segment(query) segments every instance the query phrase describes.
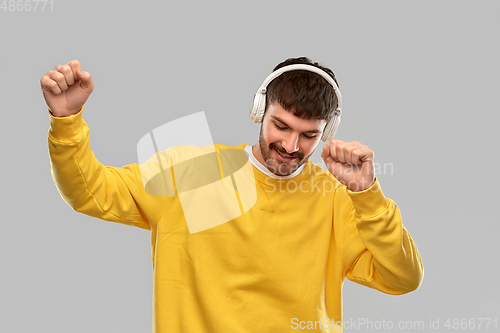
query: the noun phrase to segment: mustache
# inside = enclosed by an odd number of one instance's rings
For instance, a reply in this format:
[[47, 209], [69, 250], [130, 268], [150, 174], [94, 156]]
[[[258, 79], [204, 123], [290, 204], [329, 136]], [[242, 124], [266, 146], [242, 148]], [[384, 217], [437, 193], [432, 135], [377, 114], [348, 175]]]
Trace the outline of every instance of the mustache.
[[282, 147], [278, 147], [276, 143], [271, 143], [269, 146], [270, 149], [275, 149], [279, 152], [286, 156], [290, 156], [294, 158], [297, 157], [298, 157], [301, 159], [302, 159], [304, 155], [301, 153], [297, 152], [290, 154], [285, 151]]

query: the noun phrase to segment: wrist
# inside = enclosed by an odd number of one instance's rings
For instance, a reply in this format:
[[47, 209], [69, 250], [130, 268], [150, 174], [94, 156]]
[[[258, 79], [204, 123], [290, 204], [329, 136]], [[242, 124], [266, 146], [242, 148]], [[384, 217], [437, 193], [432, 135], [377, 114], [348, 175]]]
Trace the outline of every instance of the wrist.
[[357, 192], [347, 191], [347, 193], [350, 197], [353, 203], [354, 208], [357, 216], [372, 217], [377, 215], [381, 213], [387, 207], [388, 203], [388, 199], [384, 195], [377, 179], [376, 178], [374, 184], [369, 188], [361, 192]]
[[82, 118], [82, 112], [73, 115], [60, 117], [52, 115], [49, 110], [49, 118], [50, 124], [49, 133], [49, 137], [51, 141], [58, 142], [70, 143], [81, 142], [83, 135], [83, 128], [84, 122]]
[[53, 117], [60, 118], [71, 116], [77, 114], [82, 110], [83, 106], [75, 110], [70, 110], [58, 111], [54, 112], [49, 106], [48, 110], [49, 112]]
[[360, 192], [365, 191], [373, 186], [375, 182], [375, 179], [371, 180], [362, 180], [358, 182], [351, 182], [347, 185], [347, 189], [352, 192]]

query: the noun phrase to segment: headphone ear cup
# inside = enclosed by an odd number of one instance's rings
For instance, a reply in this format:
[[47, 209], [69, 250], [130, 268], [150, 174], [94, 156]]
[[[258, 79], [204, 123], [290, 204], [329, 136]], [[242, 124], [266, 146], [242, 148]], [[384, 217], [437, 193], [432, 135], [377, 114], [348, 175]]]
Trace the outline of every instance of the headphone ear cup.
[[257, 92], [254, 97], [254, 100], [252, 108], [250, 114], [250, 119], [252, 119], [255, 123], [259, 123], [262, 122], [263, 117], [265, 108], [266, 99], [266, 95], [259, 92]]
[[325, 142], [329, 142], [334, 136], [337, 130], [340, 123], [340, 115], [336, 113], [335, 113], [331, 120], [329, 121], [325, 127], [321, 140]]

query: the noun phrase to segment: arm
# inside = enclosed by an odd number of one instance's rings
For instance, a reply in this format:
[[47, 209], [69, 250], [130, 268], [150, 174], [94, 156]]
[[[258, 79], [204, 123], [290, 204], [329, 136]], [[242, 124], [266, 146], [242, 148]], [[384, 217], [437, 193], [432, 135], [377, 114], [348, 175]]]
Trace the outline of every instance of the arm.
[[330, 144], [323, 147], [322, 156], [329, 170], [338, 181], [347, 186], [339, 186], [336, 191], [334, 203], [334, 221], [345, 221], [337, 223], [342, 226], [336, 226], [341, 256], [345, 273], [348, 279], [369, 287], [391, 294], [403, 294], [417, 289], [423, 279], [423, 267], [419, 253], [410, 235], [403, 225], [398, 207], [393, 201], [385, 197], [374, 174], [373, 161], [373, 151], [358, 142], [344, 142], [337, 140], [332, 140]]
[[133, 164], [120, 168], [108, 167], [101, 164], [91, 150], [89, 142], [89, 130], [85, 122], [82, 118], [82, 107], [93, 89], [92, 79], [88, 73], [81, 72], [79, 62], [73, 61], [66, 65], [57, 65], [53, 71], [49, 71], [41, 80], [42, 91], [49, 107], [50, 125], [48, 141], [52, 176], [63, 199], [76, 211], [101, 219], [132, 225], [146, 229], [151, 229], [149, 221], [156, 218], [155, 213], [161, 211], [158, 207], [150, 216], [146, 216], [145, 211], [151, 211], [146, 207], [153, 204], [144, 191], [138, 165]]

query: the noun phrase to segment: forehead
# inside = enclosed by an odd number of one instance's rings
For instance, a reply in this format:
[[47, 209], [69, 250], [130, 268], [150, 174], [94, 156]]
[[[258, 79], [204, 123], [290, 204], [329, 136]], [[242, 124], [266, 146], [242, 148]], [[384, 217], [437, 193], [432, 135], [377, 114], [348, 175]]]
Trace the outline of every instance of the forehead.
[[292, 112], [286, 110], [278, 103], [274, 102], [268, 106], [265, 116], [276, 121], [280, 121], [292, 128], [301, 131], [322, 130], [325, 125], [327, 121], [324, 119], [306, 119], [295, 116]]

